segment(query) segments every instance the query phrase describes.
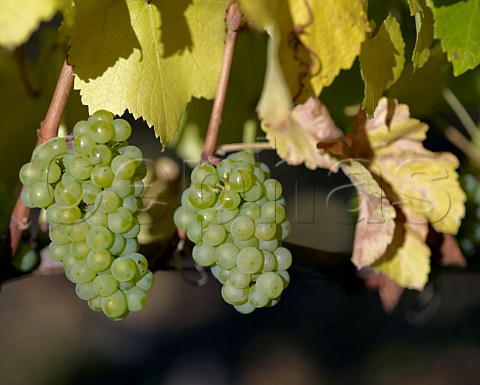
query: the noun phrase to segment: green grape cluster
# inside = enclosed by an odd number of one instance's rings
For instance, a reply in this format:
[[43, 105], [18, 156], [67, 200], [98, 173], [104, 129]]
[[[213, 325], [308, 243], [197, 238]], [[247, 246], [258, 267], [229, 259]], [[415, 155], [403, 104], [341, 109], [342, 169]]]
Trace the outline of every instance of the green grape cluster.
[[480, 226], [477, 225], [480, 223], [480, 182], [474, 174], [466, 173], [461, 176], [460, 181], [462, 187], [467, 195], [466, 210], [465, 218], [463, 220], [457, 236], [458, 241], [463, 253], [468, 257], [476, 256], [477, 250], [480, 246]]
[[285, 202], [282, 196], [282, 186], [278, 181], [270, 177], [270, 171], [265, 164], [256, 162], [250, 153], [242, 151], [230, 155], [216, 166], [205, 163], [194, 168], [191, 174], [191, 186], [184, 191], [181, 199], [182, 205], [174, 212], [174, 222], [178, 228], [186, 230], [187, 237], [195, 244], [192, 253], [194, 261], [200, 265], [211, 268], [212, 274], [223, 284], [221, 292], [223, 299], [244, 314], [251, 313], [257, 308], [275, 305], [291, 279], [287, 270], [292, 264], [292, 256], [289, 250], [282, 246], [282, 240], [290, 233], [290, 224], [285, 215]]
[[130, 124], [122, 119], [114, 119], [114, 114], [100, 109], [84, 121], [77, 122], [73, 130], [73, 139], [68, 146], [64, 138], [54, 138], [36, 148], [33, 153], [31, 162], [24, 165], [19, 174], [21, 182], [25, 185], [22, 195], [23, 202], [29, 207], [45, 208], [50, 238], [49, 253], [53, 259], [62, 262], [67, 278], [76, 284], [76, 293], [82, 299], [87, 301], [91, 309], [104, 312], [109, 318], [116, 320], [125, 318], [129, 312], [141, 310], [145, 305], [147, 292], [153, 285], [153, 274], [148, 268], [148, 260], [139, 252], [138, 234], [141, 228], [136, 216], [142, 203], [140, 197], [144, 187], [142, 180], [147, 174], [142, 152], [137, 146], [127, 145], [132, 130]]

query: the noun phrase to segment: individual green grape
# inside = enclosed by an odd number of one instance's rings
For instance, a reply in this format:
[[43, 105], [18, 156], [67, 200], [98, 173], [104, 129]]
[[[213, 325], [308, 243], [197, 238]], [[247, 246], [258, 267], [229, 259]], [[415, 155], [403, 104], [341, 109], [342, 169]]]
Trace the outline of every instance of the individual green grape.
[[210, 185], [206, 184], [196, 184], [190, 187], [188, 195], [188, 199], [191, 204], [198, 209], [203, 209], [208, 207], [212, 207], [216, 201], [216, 193]]
[[239, 216], [234, 219], [231, 225], [231, 232], [234, 237], [242, 241], [249, 239], [253, 237], [255, 233], [255, 224], [249, 217], [245, 216]]
[[202, 240], [203, 233], [204, 227], [201, 223], [194, 221], [187, 226], [186, 232], [188, 239], [195, 243], [200, 243]]
[[260, 274], [256, 281], [256, 290], [262, 292], [270, 299], [274, 299], [280, 296], [284, 288], [283, 281], [279, 275], [274, 272], [267, 272]]
[[80, 241], [75, 241], [70, 243], [70, 247], [69, 251], [72, 256], [78, 259], [82, 259], [87, 258], [88, 255], [91, 250], [86, 241], [82, 240]]
[[101, 302], [102, 297], [100, 296], [98, 296], [92, 299], [87, 302], [91, 310], [98, 312], [102, 311]]
[[201, 221], [205, 221], [209, 224], [214, 223], [217, 221], [217, 212], [218, 211], [213, 208], [209, 207], [209, 208], [199, 210], [197, 214], [197, 220], [201, 222]]
[[96, 185], [102, 188], [104, 188], [109, 187], [112, 183], [114, 178], [114, 174], [109, 166], [101, 166], [99, 165], [94, 167], [91, 173], [90, 177], [92, 182]]
[[148, 262], [146, 258], [142, 254], [138, 253], [132, 253], [125, 256], [135, 262], [136, 265], [141, 276], [142, 276], [147, 273], [148, 269]]
[[264, 251], [268, 251], [272, 252], [276, 250], [277, 249], [279, 245], [279, 241], [275, 238], [274, 238], [270, 240], [259, 240], [258, 244], [258, 248]]
[[240, 240], [237, 238], [234, 239], [234, 244], [240, 249], [242, 249], [246, 247], [251, 247], [258, 248], [259, 242], [258, 238], [257, 238], [253, 236], [252, 238], [245, 240]]
[[257, 167], [254, 167], [253, 172], [254, 176], [256, 177], [259, 182], [259, 183], [263, 183], [267, 178], [264, 170], [259, 167], [255, 166]]
[[136, 282], [136, 286], [140, 288], [145, 291], [147, 291], [151, 289], [153, 285], [154, 280], [154, 276], [152, 272], [149, 270]]
[[219, 245], [224, 242], [227, 236], [227, 234], [223, 225], [217, 224], [212, 224], [208, 226], [207, 226], [204, 232], [203, 237], [203, 241], [208, 244], [215, 246]]
[[56, 137], [50, 139], [42, 145], [48, 152], [52, 158], [53, 159], [55, 159], [62, 156], [67, 153], [68, 149], [68, 147], [64, 138]]
[[253, 247], [246, 247], [241, 249], [237, 257], [237, 265], [238, 269], [246, 274], [254, 274], [258, 272], [262, 269], [263, 265], [263, 253], [259, 250]]
[[87, 256], [87, 263], [88, 267], [94, 271], [98, 272], [99, 271], [103, 271], [109, 268], [112, 264], [113, 258], [109, 251], [102, 249], [98, 249], [94, 250], [91, 250]]
[[88, 158], [90, 162], [94, 165], [101, 166], [105, 166], [109, 165], [112, 159], [112, 152], [110, 148], [106, 145], [100, 144], [96, 144], [98, 145], [93, 146], [88, 154]]
[[225, 179], [223, 180], [228, 180], [228, 179], [235, 164], [235, 161], [232, 159], [225, 159], [221, 161], [217, 167], [217, 172], [219, 177]]
[[32, 161], [40, 166], [48, 164], [52, 161], [55, 157], [44, 144], [41, 145], [35, 148], [32, 154]]
[[274, 238], [276, 233], [277, 227], [274, 220], [265, 217], [261, 217], [255, 220], [255, 236], [260, 240], [270, 240]]
[[73, 135], [74, 137], [86, 134], [91, 135], [91, 127], [89, 122], [84, 120], [77, 122], [74, 126], [73, 131]]
[[191, 177], [191, 184], [208, 184], [214, 187], [220, 180], [216, 170], [215, 166], [210, 164], [204, 163], [197, 166], [192, 170]]
[[247, 191], [241, 194], [242, 198], [245, 200], [249, 202], [256, 202], [260, 200], [264, 195], [265, 193], [265, 189], [262, 184], [258, 181], [254, 181], [252, 187]]
[[103, 274], [101, 275], [97, 275], [93, 282], [93, 288], [96, 294], [102, 297], [107, 297], [113, 295], [117, 291], [119, 283], [111, 274]]
[[[286, 238], [287, 238], [291, 231], [291, 225], [289, 221], [288, 220], [284, 220], [281, 224], [280, 229], [280, 237], [282, 240]], [[278, 231], [278, 228], [277, 229]]]
[[232, 190], [228, 189], [226, 189], [221, 192], [218, 198], [218, 200], [221, 204], [223, 208], [225, 208], [229, 210], [233, 210], [237, 208], [240, 204], [241, 203], [241, 199], [240, 195], [236, 192]]
[[264, 258], [264, 263], [262, 268], [261, 273], [270, 272], [276, 271], [277, 269], [280, 270], [279, 268], [279, 264], [275, 255], [271, 252], [267, 250], [262, 250]]
[[139, 204], [141, 201], [140, 199], [133, 196], [128, 196], [124, 198], [123, 199], [122, 206], [129, 210], [130, 210], [131, 213], [134, 214], [139, 210]]
[[215, 261], [218, 266], [224, 269], [230, 270], [236, 266], [238, 257], [239, 251], [238, 247], [231, 243], [223, 243], [215, 249], [214, 256]]
[[69, 161], [67, 170], [75, 179], [80, 180], [85, 180], [89, 178], [92, 170], [93, 166], [88, 159], [89, 158], [79, 156], [75, 156]]
[[120, 148], [118, 150], [119, 153], [129, 158], [134, 160], [135, 167], [139, 167], [143, 162], [144, 156], [143, 158], [143, 153], [139, 147], [132, 145], [128, 145]]
[[110, 296], [101, 298], [101, 306], [103, 311], [108, 317], [113, 318], [119, 318], [123, 316], [127, 312], [128, 308], [128, 304], [125, 295], [122, 290], [118, 290]]
[[175, 226], [183, 230], [187, 230], [186, 229], [190, 223], [196, 220], [196, 214], [193, 213], [188, 210], [189, 209], [183, 206], [179, 206], [175, 211], [173, 217]]
[[273, 201], [280, 199], [280, 198], [282, 194], [282, 188], [281, 183], [274, 179], [266, 179], [263, 184], [265, 188], [266, 195], [268, 199], [268, 200]]
[[144, 185], [143, 181], [139, 178], [137, 177], [133, 177], [132, 182], [132, 193], [135, 197], [139, 197], [143, 192], [144, 190]]
[[122, 234], [124, 238], [128, 239], [132, 238], [136, 238], [139, 234], [140, 230], [140, 224], [137, 219], [134, 218], [134, 224], [130, 230]]
[[245, 162], [251, 165], [251, 166], [255, 166], [256, 162], [254, 156], [250, 153], [246, 151], [241, 151], [234, 153], [230, 154], [227, 158], [228, 159], [240, 162]]
[[127, 300], [128, 308], [129, 311], [139, 311], [145, 307], [146, 301], [146, 293], [142, 289], [137, 286], [134, 287], [125, 291], [125, 295]]
[[109, 111], [105, 110], [98, 110], [92, 114], [88, 119], [88, 123], [92, 124], [93, 122], [100, 121], [112, 122], [113, 118], [114, 118], [114, 114]]
[[284, 206], [276, 201], [269, 201], [264, 204], [261, 208], [261, 216], [267, 218], [273, 219], [277, 224], [280, 224], [285, 218], [285, 210]]
[[233, 169], [228, 181], [229, 186], [232, 190], [238, 193], [244, 193], [252, 187], [253, 183], [252, 174], [242, 169]]
[[126, 244], [126, 239], [121, 235], [122, 234], [114, 233], [114, 241], [112, 245], [108, 251], [113, 255], [119, 255], [124, 251]]
[[111, 188], [119, 197], [124, 198], [133, 195], [133, 188], [131, 179], [127, 180], [118, 177], [114, 177]]
[[244, 202], [240, 210], [241, 214], [248, 217], [254, 221], [261, 216], [261, 208], [256, 204], [252, 202]]
[[58, 244], [69, 244], [71, 241], [68, 236], [64, 225], [55, 224], [51, 224], [49, 227], [49, 236], [51, 240], [52, 241]]
[[90, 206], [86, 213], [84, 218], [91, 228], [98, 226], [103, 227], [107, 227], [108, 223], [108, 214], [105, 213], [100, 211], [94, 206]]
[[65, 256], [70, 250], [70, 244], [58, 244], [54, 242], [51, 242], [48, 247], [49, 251], [49, 254], [51, 258], [57, 261], [62, 262]]
[[85, 240], [87, 234], [90, 229], [89, 224], [85, 221], [77, 221], [79, 222], [72, 223], [66, 226], [67, 235], [72, 242], [76, 242]]
[[125, 155], [118, 155], [114, 157], [111, 163], [111, 168], [116, 177], [121, 178], [126, 180], [130, 179], [134, 176], [136, 169], [136, 165], [135, 160]]
[[106, 213], [111, 213], [117, 209], [120, 204], [120, 199], [118, 195], [113, 191], [108, 190], [104, 190], [99, 194], [95, 200], [95, 205], [97, 210]]
[[77, 296], [83, 300], [87, 300], [85, 301], [91, 300], [97, 296], [97, 295], [93, 287], [93, 282], [89, 282], [87, 283], [77, 283], [76, 286], [76, 292]]
[[135, 238], [131, 238], [133, 239], [126, 239], [125, 241], [125, 245], [124, 249], [120, 254], [120, 256], [125, 256], [129, 254], [138, 252], [140, 247], [137, 239]]
[[32, 187], [34, 184], [41, 181], [41, 171], [40, 166], [34, 163], [27, 163], [22, 166], [22, 167], [19, 172], [19, 175], [20, 181], [26, 186]]
[[125, 141], [130, 137], [132, 129], [130, 123], [123, 119], [115, 119], [110, 123], [113, 125], [114, 129], [114, 136], [113, 140], [117, 142], [121, 142]]
[[291, 266], [292, 262], [292, 255], [290, 251], [287, 248], [283, 247], [278, 247], [274, 252], [274, 254], [277, 260], [278, 264], [278, 270], [286, 270]]
[[79, 182], [72, 180], [65, 180], [57, 183], [54, 190], [54, 196], [56, 204], [65, 207], [70, 207], [77, 206], [82, 198], [83, 191], [82, 186]]
[[95, 203], [95, 200], [97, 196], [101, 193], [102, 189], [102, 188], [97, 185], [90, 180], [89, 180], [82, 182], [82, 194], [81, 198], [85, 203], [90, 205]]
[[234, 287], [238, 289], [241, 289], [248, 288], [251, 282], [252, 276], [241, 271], [237, 268], [233, 268], [230, 272], [229, 278], [228, 280], [232, 285]]
[[78, 261], [74, 262], [71, 268], [70, 275], [74, 283], [85, 283], [93, 281], [96, 275], [94, 271], [89, 267], [86, 261], [80, 260], [76, 260]]
[[217, 210], [217, 222], [220, 224], [227, 225], [225, 224], [231, 223], [232, 220], [238, 215], [239, 211], [238, 209], [232, 209], [234, 210], [227, 209], [222, 207]]
[[77, 155], [82, 156], [89, 156], [90, 153], [93, 148], [96, 144], [96, 143], [92, 138], [90, 134], [91, 133], [87, 133], [75, 136], [73, 141], [74, 151]]
[[110, 248], [113, 244], [114, 237], [111, 231], [104, 227], [96, 226], [91, 228], [87, 234], [86, 239], [87, 245], [92, 249], [103, 249], [105, 250]]
[[39, 208], [43, 208], [47, 207], [53, 203], [54, 199], [54, 191], [51, 185], [45, 182], [38, 182], [29, 188], [28, 193], [28, 199], [34, 206]]
[[248, 288], [242, 288], [240, 289], [235, 287], [227, 280], [223, 285], [221, 291], [222, 298], [228, 303], [234, 305], [238, 305], [242, 304], [246, 302], [248, 298]]
[[244, 314], [249, 314], [253, 312], [256, 308], [248, 301], [245, 302], [245, 303], [238, 305], [234, 305], [234, 307], [239, 313]]
[[248, 295], [248, 302], [253, 306], [257, 308], [261, 308], [267, 306], [269, 299], [265, 292], [261, 290], [257, 290], [256, 285], [255, 283], [254, 285], [250, 286], [249, 292]]
[[91, 122], [91, 129], [92, 133], [91, 136], [94, 141], [100, 144], [104, 144], [107, 143], [113, 139], [115, 134], [115, 129], [111, 122], [104, 120], [95, 120]]
[[127, 232], [132, 229], [135, 223], [134, 218], [130, 210], [126, 208], [122, 207], [118, 207], [112, 212], [108, 214], [108, 227], [113, 233], [117, 233], [122, 234]]
[[276, 275], [277, 273], [282, 279], [284, 287], [284, 291], [287, 288], [290, 282], [290, 276], [288, 272], [289, 271], [283, 270], [278, 270], [280, 271], [276, 271]]
[[192, 257], [194, 261], [198, 264], [202, 266], [210, 266], [215, 263], [214, 252], [215, 254], [215, 249], [213, 246], [205, 244], [198, 244], [193, 247], [192, 252]]
[[30, 193], [31, 189], [30, 187], [24, 187], [21, 192], [21, 198], [24, 204], [29, 208], [36, 208], [36, 206], [32, 201], [30, 197]]
[[72, 224], [81, 220], [81, 212], [79, 208], [75, 206], [76, 207], [63, 207], [59, 206], [57, 216], [58, 214], [58, 223], [68, 225]]
[[121, 281], [130, 281], [135, 278], [138, 271], [137, 267], [134, 261], [127, 257], [117, 257], [113, 262], [111, 266], [111, 273], [116, 280]]

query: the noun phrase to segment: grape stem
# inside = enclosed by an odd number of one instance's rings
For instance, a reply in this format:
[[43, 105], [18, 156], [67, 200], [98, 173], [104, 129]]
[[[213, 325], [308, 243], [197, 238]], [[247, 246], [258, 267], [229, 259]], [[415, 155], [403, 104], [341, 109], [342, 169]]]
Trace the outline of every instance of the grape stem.
[[227, 153], [231, 152], [235, 152], [245, 150], [269, 150], [274, 149], [269, 142], [258, 142], [256, 143], [231, 143], [222, 145], [217, 148], [216, 154], [223, 156]]
[[445, 129], [444, 133], [447, 139], [464, 153], [475, 166], [480, 169], [480, 157], [476, 148], [460, 131], [453, 127], [451, 125]]
[[[57, 83], [49, 108], [37, 134], [38, 137], [36, 147], [53, 137], [57, 135], [59, 124], [71, 90], [73, 86], [73, 67], [65, 60], [58, 79]], [[20, 193], [12, 214], [9, 228], [10, 230], [10, 244], [12, 257], [16, 252], [23, 231], [29, 227], [29, 221], [30, 209], [24, 205]], [[22, 191], [26, 187], [22, 185]]]
[[242, 16], [237, 3], [235, 2], [228, 8], [226, 20], [226, 24], [227, 28], [225, 46], [219, 82], [217, 88], [209, 124], [205, 140], [201, 157], [201, 163], [207, 162], [213, 155], [215, 151], [217, 141], [219, 126], [223, 109], [227, 87], [231, 66], [237, 32]]

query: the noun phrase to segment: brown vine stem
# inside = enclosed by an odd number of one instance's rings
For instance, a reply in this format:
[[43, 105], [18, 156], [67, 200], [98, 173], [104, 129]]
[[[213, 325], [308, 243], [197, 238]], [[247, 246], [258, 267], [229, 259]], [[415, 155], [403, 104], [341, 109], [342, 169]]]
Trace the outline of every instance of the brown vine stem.
[[[59, 124], [73, 84], [73, 68], [65, 60], [59, 76], [55, 90], [48, 110], [38, 132], [37, 146], [45, 142], [51, 138], [57, 135]], [[10, 224], [10, 236], [11, 256], [15, 254], [23, 231], [28, 227], [30, 209], [24, 205], [20, 195], [19, 196], [12, 214]], [[22, 186], [22, 191], [26, 187]]]
[[226, 23], [227, 28], [225, 46], [220, 77], [215, 97], [209, 124], [205, 140], [201, 157], [201, 162], [203, 163], [208, 161], [213, 155], [215, 151], [217, 141], [219, 126], [223, 109], [227, 87], [231, 66], [235, 43], [237, 32], [242, 16], [237, 3], [233, 3], [229, 8], [227, 12]]
[[224, 155], [229, 152], [234, 152], [244, 150], [270, 150], [275, 148], [268, 142], [260, 142], [258, 143], [235, 143], [225, 144], [218, 147], [216, 154], [223, 156]]

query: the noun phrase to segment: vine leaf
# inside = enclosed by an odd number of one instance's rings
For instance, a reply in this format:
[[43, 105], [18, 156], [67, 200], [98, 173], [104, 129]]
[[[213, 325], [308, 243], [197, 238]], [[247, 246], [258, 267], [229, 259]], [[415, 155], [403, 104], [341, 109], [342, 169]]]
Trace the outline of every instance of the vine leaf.
[[435, 21], [434, 30], [435, 38], [440, 39], [443, 50], [447, 52], [448, 60], [452, 63], [454, 75], [458, 76], [470, 69], [474, 68], [480, 64], [480, 0], [473, 0], [461, 1], [450, 5], [435, 7], [435, 0], [427, 0], [428, 5], [432, 8]]
[[458, 182], [458, 175], [455, 170], [459, 164], [458, 159], [451, 153], [434, 153], [424, 148], [422, 142], [426, 137], [428, 126], [410, 117], [408, 106], [382, 97], [371, 121], [367, 119], [364, 113], [360, 114], [355, 129], [349, 138], [359, 144], [350, 149], [350, 156], [364, 157], [371, 162], [369, 166], [370, 171], [382, 179], [389, 199], [395, 206], [397, 212], [395, 233], [391, 244], [384, 256], [372, 265], [376, 270], [384, 273], [392, 278], [403, 287], [421, 290], [428, 280], [430, 250], [426, 244], [429, 223], [439, 233], [456, 234], [465, 212], [464, 204], [466, 197]]
[[402, 36], [399, 24], [393, 15], [389, 15], [380, 28], [378, 32], [372, 39], [368, 40], [363, 43], [360, 55], [360, 66], [363, 79], [365, 83], [365, 97], [362, 104], [366, 111], [367, 116], [371, 117], [383, 92], [397, 81], [403, 69], [405, 59], [404, 54], [405, 45]]
[[388, 200], [385, 193], [375, 179], [371, 172], [360, 162], [353, 159], [341, 162], [341, 168], [344, 173], [351, 181], [356, 188], [358, 193], [359, 207], [359, 216], [356, 224], [352, 258], [352, 261], [358, 269], [371, 265], [384, 254], [393, 237], [395, 229], [395, 221], [396, 213], [394, 208]]
[[430, 8], [426, 5], [425, 0], [410, 0], [409, 2], [411, 15], [415, 17], [416, 31], [416, 38], [415, 47], [412, 56], [412, 60], [414, 68], [417, 69], [421, 68], [428, 60], [430, 56], [430, 51], [433, 41], [433, 14]]
[[296, 28], [302, 30], [298, 36], [303, 45], [310, 51], [312, 60], [311, 78], [310, 82], [314, 91], [315, 95], [319, 95], [323, 88], [330, 85], [342, 69], [350, 69], [360, 52], [361, 45], [370, 29], [364, 5], [362, 1], [340, 0], [317, 1], [313, 0], [289, 0], [292, 16]]
[[147, 2], [143, 0], [134, 0], [126, 2], [118, 1], [106, 4], [93, 0], [85, 0], [74, 5], [75, 17], [72, 25], [62, 30], [70, 36], [69, 61], [75, 68], [75, 88], [80, 90], [83, 103], [87, 104], [91, 113], [99, 109], [106, 109], [120, 115], [127, 109], [137, 118], [142, 117], [155, 131], [164, 147], [173, 139], [186, 106], [193, 97], [210, 99], [214, 97], [221, 67], [225, 35], [225, 16], [230, 0], [200, 0], [193, 3], [189, 0], [167, 0]]
[[24, 0], [20, 1], [14, 0], [2, 0], [0, 3], [0, 46], [8, 49], [12, 49], [26, 42], [34, 31], [38, 28], [41, 22], [50, 21], [57, 12], [65, 12], [70, 8], [71, 0]]

